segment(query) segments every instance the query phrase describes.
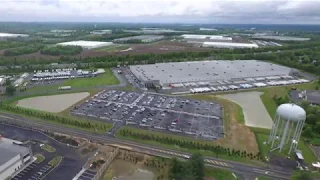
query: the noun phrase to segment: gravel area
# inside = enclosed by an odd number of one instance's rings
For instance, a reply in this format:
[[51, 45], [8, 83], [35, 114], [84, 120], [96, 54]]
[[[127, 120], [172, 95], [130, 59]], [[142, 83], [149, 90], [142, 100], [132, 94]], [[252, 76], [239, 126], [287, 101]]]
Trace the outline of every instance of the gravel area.
[[244, 116], [245, 116], [245, 123], [247, 126], [271, 129], [272, 128], [272, 124], [273, 122], [266, 109], [260, 98], [261, 92], [243, 92], [239, 93], [222, 95], [222, 97], [232, 101], [238, 104], [242, 107]]
[[18, 101], [17, 106], [23, 107], [26, 108], [33, 109], [50, 112], [57, 113], [62, 111], [68, 108], [74, 104], [91, 95], [87, 92], [83, 92], [81, 93], [66, 94], [47, 96], [41, 96], [23, 99]]

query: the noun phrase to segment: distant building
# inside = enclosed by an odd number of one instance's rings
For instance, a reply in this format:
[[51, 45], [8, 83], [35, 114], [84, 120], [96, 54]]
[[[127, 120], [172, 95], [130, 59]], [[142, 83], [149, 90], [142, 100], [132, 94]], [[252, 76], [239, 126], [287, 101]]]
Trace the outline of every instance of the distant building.
[[253, 43], [242, 43], [226, 42], [204, 42], [202, 46], [204, 47], [208, 47], [223, 48], [258, 48], [259, 46], [257, 44]]
[[142, 35], [138, 36], [134, 36], [122, 38], [114, 39], [113, 42], [121, 43], [125, 43], [126, 41], [135, 40], [141, 40], [142, 43], [148, 43], [158, 41], [164, 39], [164, 36], [158, 35]]
[[93, 34], [98, 35], [112, 34], [112, 30], [95, 30], [89, 33]]
[[102, 47], [109, 46], [113, 44], [112, 42], [107, 42], [91, 41], [70, 41], [72, 42], [67, 42], [59, 43], [56, 45], [65, 46], [80, 46], [85, 49], [92, 49]]
[[27, 34], [19, 34], [5, 33], [0, 33], [0, 40], [2, 38], [6, 39], [4, 38], [12, 38], [25, 37], [29, 37], [29, 35]]
[[201, 28], [198, 30], [203, 31], [219, 31], [217, 29], [211, 28]]
[[185, 39], [200, 39], [215, 40], [230, 41], [232, 41], [232, 37], [228, 37], [220, 35], [206, 35], [190, 34], [184, 34], [180, 36]]
[[312, 104], [316, 105], [320, 105], [320, 91], [314, 90], [308, 90], [300, 91], [295, 90], [291, 91], [291, 97], [294, 102], [299, 103], [304, 100], [310, 102]]
[[27, 147], [23, 146], [21, 142], [16, 141], [9, 139], [1, 137], [0, 138], [0, 179], [3, 180], [9, 177], [13, 177], [16, 173], [25, 168], [31, 163], [35, 160], [34, 159], [32, 151], [30, 147]]
[[77, 31], [75, 30], [65, 30], [53, 29], [55, 30], [50, 30], [50, 32], [55, 33], [72, 33]]

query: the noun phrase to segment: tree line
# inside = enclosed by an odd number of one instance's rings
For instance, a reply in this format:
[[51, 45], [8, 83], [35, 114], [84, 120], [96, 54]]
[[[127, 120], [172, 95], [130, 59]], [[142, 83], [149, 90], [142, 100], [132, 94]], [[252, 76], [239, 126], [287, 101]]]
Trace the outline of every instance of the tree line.
[[56, 46], [48, 46], [41, 49], [40, 52], [42, 54], [55, 56], [66, 55], [75, 55], [81, 53], [83, 49], [81, 46], [63, 46], [60, 45]]
[[97, 130], [106, 131], [111, 128], [110, 124], [94, 122], [84, 121], [79, 121], [75, 119], [63, 117], [49, 113], [42, 112], [19, 107], [6, 104], [1, 102], [0, 105], [0, 109], [2, 109], [11, 112], [25, 115], [49, 121], [54, 122], [61, 124], [68, 125], [80, 128], [86, 129]]
[[147, 133], [143, 131], [135, 131], [131, 129], [127, 128], [123, 128], [119, 130], [119, 134], [124, 137], [129, 137], [142, 140], [149, 140], [165, 144], [172, 145], [176, 145], [182, 148], [198, 150], [202, 150], [209, 151], [215, 153], [216, 157], [219, 157], [219, 155], [235, 156], [243, 158], [247, 158], [259, 160], [263, 160], [262, 159], [260, 152], [256, 154], [250, 152], [237, 150], [229, 148], [226, 148], [219, 145], [214, 144], [208, 141], [201, 141], [191, 140], [180, 138], [175, 138], [170, 136], [162, 135], [155, 135], [151, 133]]
[[14, 56], [26, 54], [29, 54], [37, 52], [42, 48], [45, 46], [43, 45], [28, 45], [30, 46], [25, 46], [13, 48], [5, 50], [4, 49], [3, 55], [6, 56]]

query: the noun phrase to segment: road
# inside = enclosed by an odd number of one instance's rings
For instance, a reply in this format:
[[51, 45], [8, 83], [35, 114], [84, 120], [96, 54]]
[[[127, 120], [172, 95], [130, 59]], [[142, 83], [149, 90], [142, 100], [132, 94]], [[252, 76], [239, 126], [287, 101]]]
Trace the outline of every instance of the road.
[[[176, 157], [183, 158], [187, 155], [188, 156], [192, 155], [191, 154], [174, 150], [168, 149], [163, 148], [151, 145], [147, 145], [138, 143], [116, 138], [110, 135], [106, 134], [100, 134], [92, 133], [76, 129], [69, 128], [62, 126], [51, 124], [47, 124], [42, 121], [37, 121], [14, 115], [6, 113], [0, 112], [0, 123], [8, 123], [21, 126], [38, 131], [46, 131], [57, 132], [87, 139], [94, 142], [106, 144], [118, 144], [122, 146], [127, 146], [154, 155], [169, 157]], [[204, 159], [207, 164], [218, 168], [229, 169], [235, 172], [256, 175], [256, 176], [261, 175], [267, 176], [281, 180], [282, 179], [289, 180], [292, 172], [290, 170], [279, 167], [270, 166], [268, 167], [260, 167], [252, 165], [211, 157], [204, 157]]]

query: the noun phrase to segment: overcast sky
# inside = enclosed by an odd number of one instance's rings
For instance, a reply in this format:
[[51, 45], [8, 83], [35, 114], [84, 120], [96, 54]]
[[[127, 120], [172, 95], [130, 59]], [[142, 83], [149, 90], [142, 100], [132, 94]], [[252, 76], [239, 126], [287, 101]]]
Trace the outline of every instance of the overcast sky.
[[48, 21], [63, 22], [144, 22], [167, 23], [217, 23], [230, 24], [234, 23], [245, 24], [320, 24], [320, 0], [246, 0], [170, 0], [77, 0], [0, 0], [0, 21], [40, 21], [44, 22]]

